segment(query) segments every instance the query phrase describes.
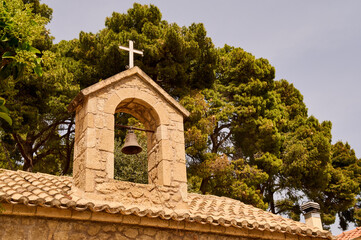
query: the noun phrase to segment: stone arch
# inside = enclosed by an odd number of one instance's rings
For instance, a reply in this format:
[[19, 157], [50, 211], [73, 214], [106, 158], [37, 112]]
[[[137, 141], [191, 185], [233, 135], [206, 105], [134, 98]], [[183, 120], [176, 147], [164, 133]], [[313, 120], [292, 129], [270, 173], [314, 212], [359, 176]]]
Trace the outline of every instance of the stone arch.
[[[105, 104], [105, 109], [104, 107], [105, 112], [112, 114], [119, 112], [120, 107], [124, 106], [121, 102], [134, 102], [134, 104], [138, 103], [140, 105], [145, 109], [152, 109], [152, 114], [156, 119], [158, 125], [164, 124], [168, 124], [169, 122], [168, 116], [165, 112], [166, 107], [164, 103], [160, 102], [158, 98], [146, 92], [135, 92], [131, 89], [125, 88], [124, 89], [120, 89], [113, 93], [108, 99]], [[128, 106], [129, 111], [133, 111], [129, 108]], [[130, 114], [130, 112], [126, 112]]]
[[[117, 106], [114, 113], [123, 112], [131, 115], [136, 118], [144, 125], [145, 129], [153, 131], [154, 132], [146, 132], [147, 140], [147, 152], [148, 172], [152, 171], [155, 159], [155, 150], [160, 141], [155, 133], [157, 132], [157, 128], [161, 125], [160, 119], [156, 109], [155, 109], [149, 104], [143, 100], [138, 98], [127, 98], [122, 100]], [[151, 179], [152, 174], [148, 174], [148, 183], [154, 183], [155, 179]], [[114, 165], [114, 159], [112, 164], [108, 165]]]

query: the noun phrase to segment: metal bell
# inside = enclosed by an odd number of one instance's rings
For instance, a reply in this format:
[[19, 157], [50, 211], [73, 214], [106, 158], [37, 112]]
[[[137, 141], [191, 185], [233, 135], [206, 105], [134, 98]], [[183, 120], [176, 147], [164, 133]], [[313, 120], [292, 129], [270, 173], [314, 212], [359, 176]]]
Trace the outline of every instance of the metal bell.
[[125, 140], [125, 142], [122, 149], [121, 150], [122, 153], [130, 155], [135, 154], [141, 153], [142, 149], [138, 143], [137, 140], [137, 138], [133, 130], [129, 130], [127, 133]]

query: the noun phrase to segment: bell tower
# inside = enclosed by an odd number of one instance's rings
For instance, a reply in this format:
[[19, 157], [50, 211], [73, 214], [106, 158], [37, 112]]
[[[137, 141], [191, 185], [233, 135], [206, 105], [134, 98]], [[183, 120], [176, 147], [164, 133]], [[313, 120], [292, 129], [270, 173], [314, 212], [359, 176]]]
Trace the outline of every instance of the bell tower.
[[[73, 177], [74, 185], [73, 192], [84, 197], [110, 201], [122, 201], [121, 197], [121, 189], [136, 187], [132, 191], [141, 191], [146, 192], [150, 189], [167, 189], [183, 199], [187, 194], [187, 186], [183, 118], [189, 116], [189, 112], [169, 95], [138, 67], [134, 67], [82, 90], [75, 98], [68, 107], [69, 111], [76, 111], [74, 159], [73, 166]], [[118, 181], [114, 180], [114, 115], [117, 111], [130, 114], [142, 122], [146, 129], [154, 130], [152, 132], [147, 132], [148, 184], [138, 184]], [[148, 192], [150, 198], [152, 193]]]

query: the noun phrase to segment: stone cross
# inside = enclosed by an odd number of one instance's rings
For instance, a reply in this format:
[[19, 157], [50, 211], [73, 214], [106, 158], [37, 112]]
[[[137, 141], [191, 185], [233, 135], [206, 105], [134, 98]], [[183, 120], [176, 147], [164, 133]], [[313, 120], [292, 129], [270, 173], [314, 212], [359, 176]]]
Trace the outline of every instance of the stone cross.
[[120, 46], [118, 47], [123, 50], [129, 51], [129, 68], [135, 67], [134, 66], [134, 58], [133, 54], [135, 53], [139, 54], [143, 56], [143, 52], [139, 50], [134, 49], [133, 46], [133, 41], [131, 40], [129, 40], [129, 49], [128, 47]]

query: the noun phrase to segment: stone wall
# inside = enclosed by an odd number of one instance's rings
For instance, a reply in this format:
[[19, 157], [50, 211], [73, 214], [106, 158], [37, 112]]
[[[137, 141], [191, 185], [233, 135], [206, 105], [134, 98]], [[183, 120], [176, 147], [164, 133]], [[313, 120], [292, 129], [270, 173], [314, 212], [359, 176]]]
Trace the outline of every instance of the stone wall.
[[167, 229], [147, 227], [143, 227], [135, 225], [118, 224], [97, 222], [70, 220], [56, 219], [36, 217], [14, 216], [0, 215], [0, 240], [86, 240], [124, 240], [128, 239], [133, 240], [137, 239], [142, 240], [162, 239], [181, 240], [213, 240], [217, 239], [230, 240], [250, 240], [256, 238], [251, 238], [227, 236], [221, 234], [207, 233], [203, 233], [181, 230]]
[[188, 205], [181, 193], [181, 192], [177, 185], [175, 186], [160, 186], [153, 184], [142, 184], [122, 181], [114, 180], [109, 180], [102, 183], [97, 184], [96, 189], [96, 193], [88, 193], [86, 196], [91, 199], [97, 201], [106, 201], [119, 203], [124, 206], [135, 205], [150, 208], [159, 208], [160, 206], [164, 209], [186, 209]]

